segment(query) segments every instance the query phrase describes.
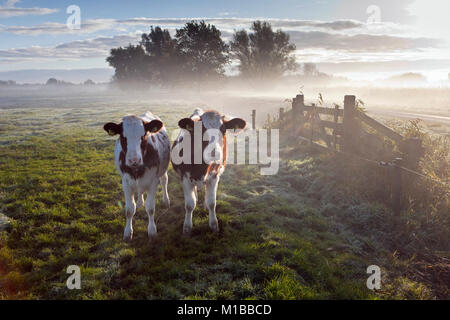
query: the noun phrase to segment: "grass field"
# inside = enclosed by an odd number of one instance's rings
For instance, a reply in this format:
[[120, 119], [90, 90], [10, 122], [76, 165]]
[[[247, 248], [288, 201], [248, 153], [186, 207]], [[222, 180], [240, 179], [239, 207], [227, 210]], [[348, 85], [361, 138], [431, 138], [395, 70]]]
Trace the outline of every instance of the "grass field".
[[[156, 217], [159, 237], [149, 242], [146, 231], [147, 217], [142, 207], [135, 216], [134, 238], [131, 243], [122, 242], [122, 234], [125, 223], [123, 196], [119, 177], [113, 162], [113, 140], [102, 131], [105, 122], [121, 118], [125, 112], [123, 106], [99, 106], [95, 108], [66, 108], [6, 109], [1, 111], [0, 130], [0, 210], [12, 219], [12, 227], [6, 232], [0, 233], [0, 298], [49, 299], [357, 299], [427, 299], [448, 297], [448, 285], [417, 276], [420, 269], [413, 254], [397, 255], [395, 247], [400, 235], [390, 228], [393, 213], [384, 205], [360, 195], [348, 197], [338, 189], [340, 174], [323, 169], [330, 166], [330, 159], [302, 148], [284, 148], [279, 174], [272, 176], [260, 176], [258, 166], [228, 166], [219, 185], [217, 208], [220, 234], [209, 232], [207, 212], [200, 201], [194, 215], [192, 237], [183, 237], [184, 203], [181, 185], [173, 170], [169, 169], [169, 193], [172, 205], [170, 209], [164, 209], [159, 190]], [[155, 105], [130, 108], [137, 113], [149, 109], [162, 118], [170, 129], [174, 129], [178, 119], [192, 110], [192, 105]], [[382, 290], [374, 293], [366, 288], [366, 270], [369, 265], [379, 265], [382, 270]], [[66, 286], [68, 265], [81, 266], [82, 290], [69, 290]], [[440, 255], [448, 258], [448, 251]]]

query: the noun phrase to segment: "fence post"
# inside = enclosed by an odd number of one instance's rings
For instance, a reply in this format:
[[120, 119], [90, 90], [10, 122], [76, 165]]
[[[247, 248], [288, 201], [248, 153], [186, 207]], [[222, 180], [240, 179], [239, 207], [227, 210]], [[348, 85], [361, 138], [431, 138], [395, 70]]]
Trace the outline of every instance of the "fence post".
[[292, 108], [293, 110], [295, 115], [297, 116], [299, 115], [303, 116], [304, 106], [304, 95], [297, 95], [294, 99], [293, 97]]
[[255, 130], [256, 128], [256, 111], [254, 108], [252, 111], [252, 129]]
[[335, 105], [334, 118], [335, 127], [333, 131], [333, 135], [334, 141], [333, 140], [334, 145], [334, 149], [337, 150], [337, 127], [339, 115], [339, 105]]
[[279, 120], [282, 121], [284, 120], [284, 108], [280, 108], [279, 111]]
[[399, 217], [402, 207], [402, 174], [400, 166], [402, 161], [400, 157], [393, 160], [391, 168], [392, 168], [391, 181], [392, 203], [392, 207], [394, 212], [397, 217]]
[[346, 95], [344, 98], [344, 117], [343, 121], [344, 133], [344, 152], [356, 152], [357, 150], [356, 141], [355, 137], [357, 137], [358, 133], [358, 129], [356, 115], [356, 97], [353, 95]]
[[300, 122], [300, 126], [302, 126], [304, 124], [305, 120], [304, 111], [305, 107], [304, 100], [304, 96], [303, 94], [301, 95], [297, 95], [296, 98], [296, 102], [298, 118]]
[[315, 108], [316, 107], [314, 103], [312, 103], [312, 109], [309, 115], [310, 119], [310, 146], [312, 146], [313, 142], [314, 131], [314, 127], [315, 117], [314, 119], [315, 111], [316, 111]]
[[301, 135], [302, 130], [305, 122], [304, 111], [304, 95], [299, 94], [294, 99], [293, 97], [292, 108], [293, 115], [292, 117], [294, 121], [294, 123], [292, 127], [293, 129], [293, 135], [296, 136]]
[[298, 112], [297, 102], [297, 98], [295, 96], [292, 100], [292, 111], [291, 109], [292, 117], [292, 137], [296, 137], [298, 134], [298, 128], [296, 122], [296, 121], [299, 117]]
[[422, 145], [422, 140], [419, 138], [415, 137], [407, 139], [403, 144], [404, 145], [403, 150], [403, 152], [406, 153], [406, 161], [405, 165], [409, 168], [413, 169], [417, 169], [421, 157], [423, 156], [424, 152]]

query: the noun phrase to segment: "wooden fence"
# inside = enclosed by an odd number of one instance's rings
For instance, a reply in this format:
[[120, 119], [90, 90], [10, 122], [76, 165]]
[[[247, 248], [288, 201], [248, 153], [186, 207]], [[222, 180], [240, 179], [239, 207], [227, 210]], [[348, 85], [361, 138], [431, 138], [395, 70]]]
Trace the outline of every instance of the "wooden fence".
[[[417, 138], [406, 138], [366, 114], [357, 106], [356, 97], [352, 95], [345, 95], [343, 109], [336, 104], [333, 109], [313, 104], [305, 105], [304, 95], [297, 95], [292, 101], [292, 110], [279, 109], [278, 124], [284, 128], [290, 126], [291, 134], [300, 140], [308, 141], [311, 146], [324, 150], [345, 154], [362, 161], [367, 161], [385, 167], [389, 170], [391, 197], [393, 210], [398, 214], [402, 208], [402, 172], [407, 171], [411, 173], [423, 176], [415, 170], [423, 153], [422, 142]], [[369, 156], [366, 152], [371, 149], [376, 150], [374, 141], [381, 136], [390, 140], [397, 146], [397, 155], [393, 154], [391, 159], [375, 159], [373, 154]], [[256, 110], [252, 110], [252, 128], [256, 129]], [[328, 118], [323, 120], [320, 116]]]

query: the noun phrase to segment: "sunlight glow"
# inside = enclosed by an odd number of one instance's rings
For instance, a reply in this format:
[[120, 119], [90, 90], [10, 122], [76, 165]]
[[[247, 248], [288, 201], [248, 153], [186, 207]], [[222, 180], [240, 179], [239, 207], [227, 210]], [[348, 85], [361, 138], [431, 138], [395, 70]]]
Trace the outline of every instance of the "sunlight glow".
[[450, 20], [448, 17], [450, 10], [450, 1], [446, 0], [415, 0], [407, 9], [411, 15], [417, 18], [416, 26], [426, 35], [441, 38], [450, 41], [450, 35], [448, 31], [450, 28]]

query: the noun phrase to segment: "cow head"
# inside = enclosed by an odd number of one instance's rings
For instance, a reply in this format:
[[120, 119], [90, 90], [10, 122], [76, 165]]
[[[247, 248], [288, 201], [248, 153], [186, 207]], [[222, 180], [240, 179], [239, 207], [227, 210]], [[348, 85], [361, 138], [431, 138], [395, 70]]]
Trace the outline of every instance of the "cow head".
[[225, 162], [226, 150], [226, 136], [227, 130], [231, 130], [235, 133], [239, 132], [245, 128], [246, 124], [245, 120], [238, 118], [234, 118], [226, 121], [225, 116], [215, 111], [208, 111], [204, 112], [200, 109], [196, 109], [193, 115], [189, 118], [184, 118], [180, 120], [178, 124], [180, 128], [187, 130], [193, 137], [192, 141], [200, 141], [196, 139], [196, 135], [201, 134], [203, 143], [202, 149], [204, 161], [207, 163], [212, 162], [207, 160], [205, 154], [211, 154], [214, 159]]
[[110, 136], [120, 135], [120, 140], [122, 151], [125, 155], [125, 165], [132, 167], [138, 167], [143, 165], [143, 160], [148, 148], [148, 143], [147, 141], [148, 135], [159, 132], [164, 125], [161, 121], [156, 119], [146, 123], [142, 118], [135, 116], [126, 116], [120, 124], [113, 123], [111, 122], [104, 125], [104, 129]]

